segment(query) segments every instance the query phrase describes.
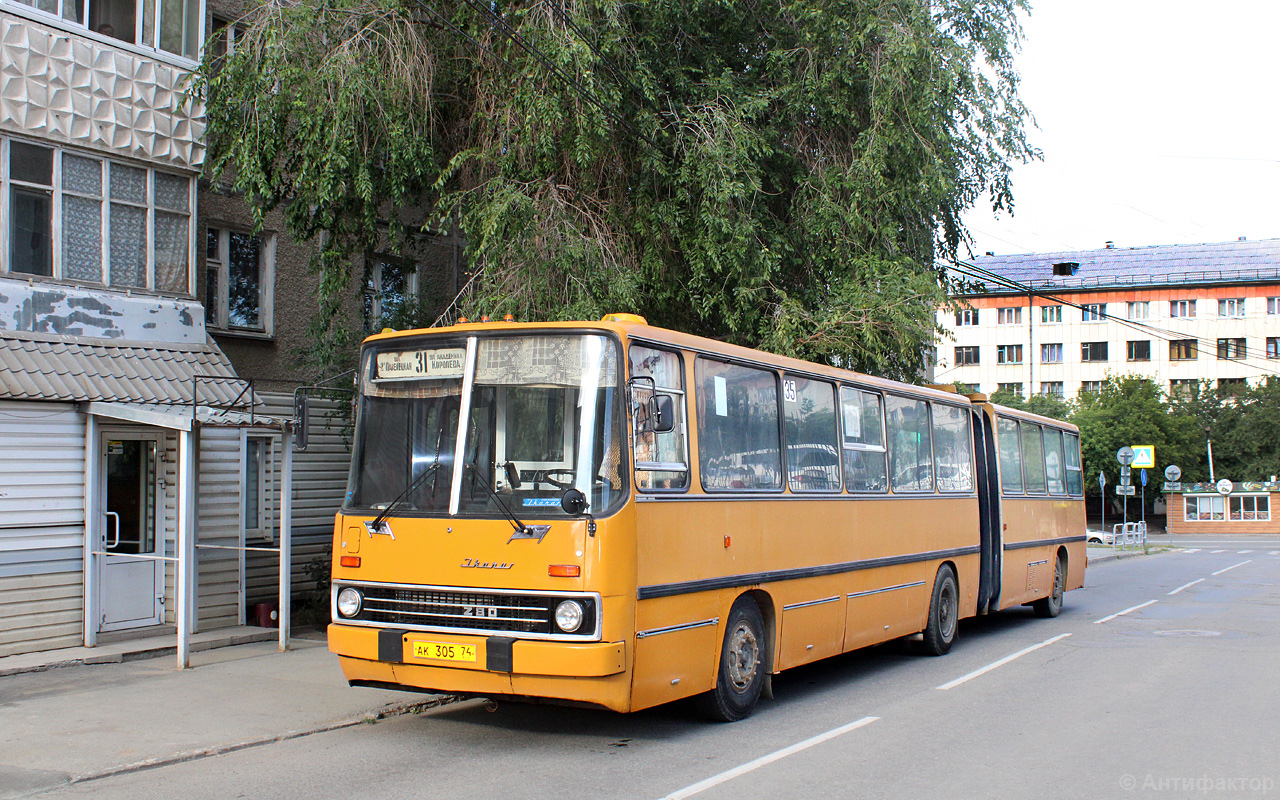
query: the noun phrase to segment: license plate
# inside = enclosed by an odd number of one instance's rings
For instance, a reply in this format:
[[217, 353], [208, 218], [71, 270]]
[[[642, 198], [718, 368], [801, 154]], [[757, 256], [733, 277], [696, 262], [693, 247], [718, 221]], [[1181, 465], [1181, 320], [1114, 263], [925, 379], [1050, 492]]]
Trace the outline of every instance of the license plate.
[[413, 654], [415, 658], [463, 662], [475, 662], [477, 658], [476, 645], [420, 641], [413, 641]]

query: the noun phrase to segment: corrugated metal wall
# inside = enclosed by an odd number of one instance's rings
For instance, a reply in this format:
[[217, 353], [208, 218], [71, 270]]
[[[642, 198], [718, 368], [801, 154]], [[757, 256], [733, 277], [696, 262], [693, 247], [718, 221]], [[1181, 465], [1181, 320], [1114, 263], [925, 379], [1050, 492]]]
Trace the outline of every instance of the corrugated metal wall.
[[[316, 558], [328, 559], [331, 547], [334, 515], [343, 501], [350, 462], [350, 444], [346, 418], [341, 412], [342, 402], [312, 399], [309, 443], [306, 452], [295, 452], [293, 464], [293, 544], [292, 577], [295, 596], [315, 586], [306, 578], [305, 567]], [[270, 602], [278, 597], [278, 562], [270, 553], [248, 553], [246, 557], [247, 603]], [[260, 393], [266, 404], [261, 413], [289, 418], [293, 412], [293, 396], [286, 393]], [[273, 452], [277, 463], [273, 478], [276, 488], [273, 494], [273, 522], [278, 525], [278, 471], [282, 460], [278, 445]]]
[[240, 430], [226, 428], [202, 428], [199, 437], [199, 466], [197, 504], [197, 573], [199, 630], [240, 625], [241, 569], [241, 553], [236, 550], [213, 549], [207, 546], [237, 547], [242, 544], [240, 534], [241, 492], [243, 466]]
[[84, 451], [85, 422], [72, 404], [0, 401], [0, 656], [81, 644], [83, 623]]

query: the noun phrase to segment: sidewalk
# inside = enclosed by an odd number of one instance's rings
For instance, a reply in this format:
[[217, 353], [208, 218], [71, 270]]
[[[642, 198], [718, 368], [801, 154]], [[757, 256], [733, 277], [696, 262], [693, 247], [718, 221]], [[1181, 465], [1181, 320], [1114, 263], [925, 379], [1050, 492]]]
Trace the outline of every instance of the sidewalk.
[[276, 641], [246, 644], [194, 652], [191, 669], [179, 671], [170, 657], [112, 663], [76, 665], [0, 676], [0, 798], [11, 798], [91, 778], [220, 753], [347, 726], [441, 702], [438, 696], [348, 687], [335, 656], [327, 650], [322, 631], [294, 639], [288, 652], [279, 652]]

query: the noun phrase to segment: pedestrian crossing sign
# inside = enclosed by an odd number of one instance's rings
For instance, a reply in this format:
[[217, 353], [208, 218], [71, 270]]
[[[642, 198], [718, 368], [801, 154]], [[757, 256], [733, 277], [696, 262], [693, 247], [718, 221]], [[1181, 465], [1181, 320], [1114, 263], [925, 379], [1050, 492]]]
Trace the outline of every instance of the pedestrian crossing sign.
[[1144, 468], [1153, 469], [1155, 466], [1154, 453], [1154, 446], [1148, 445], [1133, 445], [1134, 457], [1131, 467], [1140, 469]]

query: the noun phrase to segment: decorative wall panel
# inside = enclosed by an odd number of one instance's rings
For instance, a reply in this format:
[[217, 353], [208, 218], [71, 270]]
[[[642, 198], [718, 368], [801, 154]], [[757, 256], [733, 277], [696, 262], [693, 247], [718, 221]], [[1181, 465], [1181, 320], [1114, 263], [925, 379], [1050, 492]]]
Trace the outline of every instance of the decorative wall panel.
[[182, 69], [0, 11], [0, 128], [34, 137], [196, 170], [203, 161], [203, 107], [185, 100], [183, 90], [186, 74]]

